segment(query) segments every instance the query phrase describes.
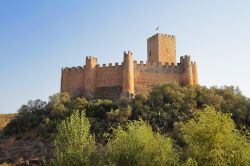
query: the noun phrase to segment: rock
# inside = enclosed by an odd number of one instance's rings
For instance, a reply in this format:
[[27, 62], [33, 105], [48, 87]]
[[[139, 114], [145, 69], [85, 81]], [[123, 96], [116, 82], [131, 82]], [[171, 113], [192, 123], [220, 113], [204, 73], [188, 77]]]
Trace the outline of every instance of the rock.
[[6, 163], [10, 163], [16, 165], [40, 165], [43, 163], [43, 159], [49, 160], [54, 159], [55, 159], [55, 152], [54, 154], [55, 145], [51, 142], [49, 142], [45, 143], [41, 141], [31, 140], [15, 140], [10, 144], [6, 142], [8, 142], [7, 138], [6, 140], [1, 140], [0, 138], [0, 164], [5, 162]]

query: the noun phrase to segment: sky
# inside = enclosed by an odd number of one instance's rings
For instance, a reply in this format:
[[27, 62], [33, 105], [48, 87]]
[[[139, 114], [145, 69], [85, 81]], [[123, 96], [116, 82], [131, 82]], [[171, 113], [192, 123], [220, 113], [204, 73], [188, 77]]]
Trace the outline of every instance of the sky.
[[184, 55], [191, 55], [192, 60], [198, 62], [199, 84], [206, 86], [218, 86], [229, 85], [238, 86], [244, 95], [250, 98], [250, 9], [250, 1], [246, 0], [237, 1], [233, 0], [211, 0], [207, 1], [195, 0], [184, 1], [178, 0], [128, 0], [124, 1], [112, 0], [98, 1], [94, 0], [90, 1], [46, 0], [0, 0], [0, 7], [0, 113], [13, 113], [30, 100], [40, 99], [48, 101], [48, 97], [60, 91], [61, 68], [85, 65], [85, 56], [95, 56], [100, 64], [122, 62], [123, 52], [128, 50], [132, 51], [136, 60], [146, 61], [146, 39], [156, 33], [155, 27], [159, 26], [159, 32], [176, 36], [177, 59]]

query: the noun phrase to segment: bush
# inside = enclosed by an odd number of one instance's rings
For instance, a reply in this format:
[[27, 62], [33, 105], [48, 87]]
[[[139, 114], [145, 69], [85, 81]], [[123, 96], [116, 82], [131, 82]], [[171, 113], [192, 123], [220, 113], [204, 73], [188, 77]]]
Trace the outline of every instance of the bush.
[[109, 100], [94, 100], [90, 102], [89, 103], [89, 107], [86, 111], [87, 117], [93, 117], [101, 119], [105, 119], [106, 115], [106, 112], [117, 109], [118, 107], [117, 103], [113, 102], [115, 101]]
[[65, 117], [63, 116], [68, 115], [69, 110], [68, 108], [70, 104], [71, 100], [69, 94], [64, 92], [62, 93], [58, 93], [54, 95], [49, 97], [50, 100], [48, 105], [51, 111], [51, 115], [53, 115], [55, 117]]
[[47, 103], [41, 100], [37, 99], [38, 100], [32, 101], [30, 99], [26, 105], [22, 105], [18, 112], [17, 116], [9, 122], [7, 126], [4, 129], [4, 134], [7, 135], [12, 135], [22, 133], [33, 130], [34, 129], [38, 127], [42, 120], [42, 115], [46, 113], [46, 107]]
[[250, 146], [246, 139], [246, 137], [240, 134], [238, 130], [235, 129], [235, 124], [231, 118], [231, 114], [224, 114], [220, 112], [216, 112], [213, 108], [208, 107], [203, 111], [197, 113], [194, 118], [189, 120], [182, 129], [182, 133], [185, 141], [187, 144], [186, 157], [189, 158], [189, 162], [192, 161], [192, 162], [196, 161], [198, 165], [206, 165], [210, 166], [215, 165], [233, 165], [250, 165]]
[[105, 164], [109, 165], [128, 165], [132, 166], [139, 165], [156, 165], [154, 166], [163, 165], [173, 165], [177, 163], [178, 159], [177, 155], [173, 149], [172, 145], [172, 141], [170, 138], [166, 138], [162, 136], [158, 133], [153, 133], [152, 128], [141, 120], [142, 121], [131, 122], [128, 126], [127, 130], [120, 128], [116, 129], [114, 138], [107, 143], [106, 148]]
[[81, 115], [79, 111], [73, 111], [72, 115], [61, 123], [57, 128], [58, 129], [58, 133], [55, 140], [56, 150], [56, 154], [57, 158], [56, 161], [57, 165], [67, 165], [69, 166], [88, 165], [89, 160], [89, 156], [91, 155], [94, 150], [94, 146], [95, 142], [94, 138], [90, 135], [89, 131], [90, 127], [90, 123], [83, 112]]

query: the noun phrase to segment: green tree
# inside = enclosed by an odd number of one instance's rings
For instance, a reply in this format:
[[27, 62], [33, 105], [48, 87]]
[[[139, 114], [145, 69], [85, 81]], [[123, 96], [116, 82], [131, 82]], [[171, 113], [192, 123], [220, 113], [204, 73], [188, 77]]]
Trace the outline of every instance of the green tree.
[[158, 133], [153, 133], [152, 128], [141, 120], [141, 121], [130, 122], [126, 130], [119, 128], [115, 130], [115, 134], [114, 138], [109, 141], [106, 146], [106, 164], [115, 165], [128, 165], [132, 166], [141, 165], [151, 165], [158, 166], [173, 165], [177, 163], [178, 159], [177, 155], [173, 149], [172, 145], [172, 141], [170, 138], [166, 138]]
[[83, 98], [77, 97], [76, 99], [72, 101], [72, 108], [76, 110], [82, 110], [87, 109], [89, 103], [88, 102], [85, 98]]
[[61, 92], [63, 93], [58, 93], [54, 95], [49, 97], [50, 100], [48, 105], [51, 110], [51, 114], [54, 116], [59, 117], [57, 116], [62, 116], [62, 117], [69, 112], [69, 110], [67, 106], [70, 104], [71, 100], [69, 94], [65, 92]]
[[109, 111], [111, 112], [106, 112], [106, 119], [109, 121], [113, 121], [121, 123], [127, 121], [132, 114], [132, 109], [130, 105], [129, 104], [129, 100], [125, 99], [126, 98], [121, 98], [119, 101], [118, 106], [120, 107], [117, 109]]
[[89, 157], [94, 150], [94, 146], [95, 142], [94, 137], [91, 136], [89, 132], [90, 127], [90, 123], [83, 112], [81, 115], [79, 111], [73, 111], [72, 115], [61, 123], [57, 128], [58, 129], [58, 133], [56, 136], [55, 142], [56, 148], [56, 155], [57, 157], [56, 161], [57, 165], [75, 166], [82, 165], [88, 165], [89, 159]]
[[182, 133], [185, 141], [187, 142], [186, 157], [189, 158], [188, 163], [196, 161], [198, 165], [212, 166], [235, 165], [250, 165], [250, 146], [246, 139], [246, 137], [240, 134], [238, 130], [236, 130], [235, 125], [232, 119], [230, 114], [225, 114], [221, 112], [216, 112], [214, 108], [207, 107], [202, 111], [196, 113], [194, 118], [189, 120], [182, 129]]

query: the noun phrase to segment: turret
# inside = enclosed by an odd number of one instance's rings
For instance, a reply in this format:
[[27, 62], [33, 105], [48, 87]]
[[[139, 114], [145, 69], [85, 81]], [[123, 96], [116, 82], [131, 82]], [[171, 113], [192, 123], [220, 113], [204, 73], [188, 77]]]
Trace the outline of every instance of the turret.
[[128, 53], [124, 52], [124, 56], [123, 69], [123, 88], [122, 92], [123, 96], [130, 97], [133, 93], [134, 95], [134, 62], [132, 52], [128, 51]]
[[198, 81], [198, 70], [197, 63], [196, 62], [192, 62], [192, 67], [193, 81], [193, 85], [198, 85], [199, 84]]
[[182, 70], [182, 77], [181, 75], [182, 79], [182, 84], [187, 85], [193, 85], [193, 77], [192, 66], [190, 58], [190, 56], [185, 55], [185, 57], [182, 56], [180, 59], [181, 66]]
[[86, 57], [85, 75], [85, 91], [90, 94], [94, 94], [95, 93], [96, 83], [96, 71], [97, 59], [94, 57], [93, 57], [89, 56], [91, 57]]
[[176, 38], [174, 37], [176, 36], [157, 33], [153, 36], [147, 39], [147, 57], [148, 57], [147, 61], [150, 63], [159, 63], [157, 62], [167, 63], [171, 64], [172, 63], [176, 64]]

